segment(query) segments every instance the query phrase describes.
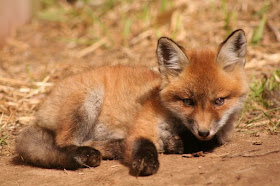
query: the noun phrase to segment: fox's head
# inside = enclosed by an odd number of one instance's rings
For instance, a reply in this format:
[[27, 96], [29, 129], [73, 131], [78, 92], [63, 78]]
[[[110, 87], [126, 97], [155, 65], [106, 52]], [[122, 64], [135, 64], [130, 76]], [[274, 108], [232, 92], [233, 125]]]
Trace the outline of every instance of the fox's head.
[[162, 76], [162, 80], [160, 96], [164, 105], [168, 109], [183, 121], [183, 122], [196, 137], [201, 140], [209, 140], [223, 128], [228, 125], [232, 125], [236, 114], [241, 109], [246, 96], [247, 88], [246, 76], [244, 71], [246, 48], [246, 38], [243, 30], [236, 30], [221, 44], [216, 52], [207, 49], [193, 50], [185, 50], [180, 46], [170, 39], [163, 37], [158, 40], [157, 54], [159, 65], [159, 69]]

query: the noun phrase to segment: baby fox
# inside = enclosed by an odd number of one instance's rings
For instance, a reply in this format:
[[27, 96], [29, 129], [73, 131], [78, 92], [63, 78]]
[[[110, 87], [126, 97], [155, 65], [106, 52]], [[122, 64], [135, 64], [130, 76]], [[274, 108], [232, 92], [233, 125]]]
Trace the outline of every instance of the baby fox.
[[163, 37], [159, 39], [156, 52], [159, 66], [159, 73], [143, 67], [116, 66], [112, 67], [102, 67], [67, 78], [57, 85], [43, 103], [36, 116], [35, 124], [23, 130], [16, 140], [16, 151], [23, 160], [34, 165], [49, 168], [57, 168], [76, 169], [82, 167], [95, 167], [100, 165], [102, 159], [119, 159], [129, 167], [130, 174], [136, 176], [145, 176], [155, 174], [159, 168], [158, 153], [184, 153], [202, 150], [207, 151], [225, 142], [233, 129], [233, 124], [246, 96], [247, 84], [244, 70], [246, 49], [246, 38], [243, 30], [236, 30], [221, 44], [216, 53], [208, 49], [192, 50], [185, 50], [180, 46], [170, 39]]

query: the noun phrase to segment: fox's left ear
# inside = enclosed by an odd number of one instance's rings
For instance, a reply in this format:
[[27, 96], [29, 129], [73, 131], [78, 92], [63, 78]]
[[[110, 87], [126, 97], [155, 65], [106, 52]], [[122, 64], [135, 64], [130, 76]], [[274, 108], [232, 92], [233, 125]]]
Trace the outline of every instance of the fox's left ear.
[[247, 48], [245, 32], [241, 29], [238, 29], [231, 33], [225, 41], [221, 43], [218, 52], [216, 61], [224, 70], [229, 71], [236, 65], [244, 66], [246, 62], [245, 56], [246, 54], [246, 46]]
[[170, 75], [173, 76], [177, 76], [182, 72], [184, 68], [189, 62], [188, 58], [187, 57], [180, 46], [170, 39], [165, 37], [161, 37], [158, 41], [157, 51], [156, 51], [158, 59], [160, 73], [166, 76]]

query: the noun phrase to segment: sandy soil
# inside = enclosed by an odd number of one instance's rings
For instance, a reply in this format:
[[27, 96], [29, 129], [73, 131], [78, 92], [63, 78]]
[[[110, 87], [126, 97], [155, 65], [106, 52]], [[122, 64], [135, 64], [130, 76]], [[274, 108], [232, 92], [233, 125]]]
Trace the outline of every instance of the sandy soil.
[[1, 157], [0, 166], [0, 174], [1, 176], [0, 185], [79, 185], [171, 185], [278, 185], [280, 182], [280, 135], [272, 135], [260, 134], [257, 138], [237, 131], [231, 141], [222, 147], [216, 149], [212, 152], [199, 157], [189, 157], [189, 155], [160, 155], [160, 168], [158, 173], [152, 176], [146, 177], [137, 177], [129, 176], [128, 169], [117, 161], [103, 161], [99, 167], [95, 168], [87, 168], [74, 171], [64, 170], [57, 170], [43, 169], [26, 165], [20, 165], [13, 163], [11, 156]]

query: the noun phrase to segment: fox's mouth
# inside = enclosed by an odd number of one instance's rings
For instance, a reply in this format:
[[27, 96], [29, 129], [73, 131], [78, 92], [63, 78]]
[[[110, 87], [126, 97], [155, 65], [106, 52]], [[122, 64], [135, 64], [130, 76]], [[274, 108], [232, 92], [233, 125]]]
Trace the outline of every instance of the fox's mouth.
[[208, 141], [212, 139], [213, 137], [213, 135], [210, 136], [210, 135], [206, 137], [202, 137], [197, 134], [198, 135], [195, 135], [197, 139], [201, 140], [202, 141]]

